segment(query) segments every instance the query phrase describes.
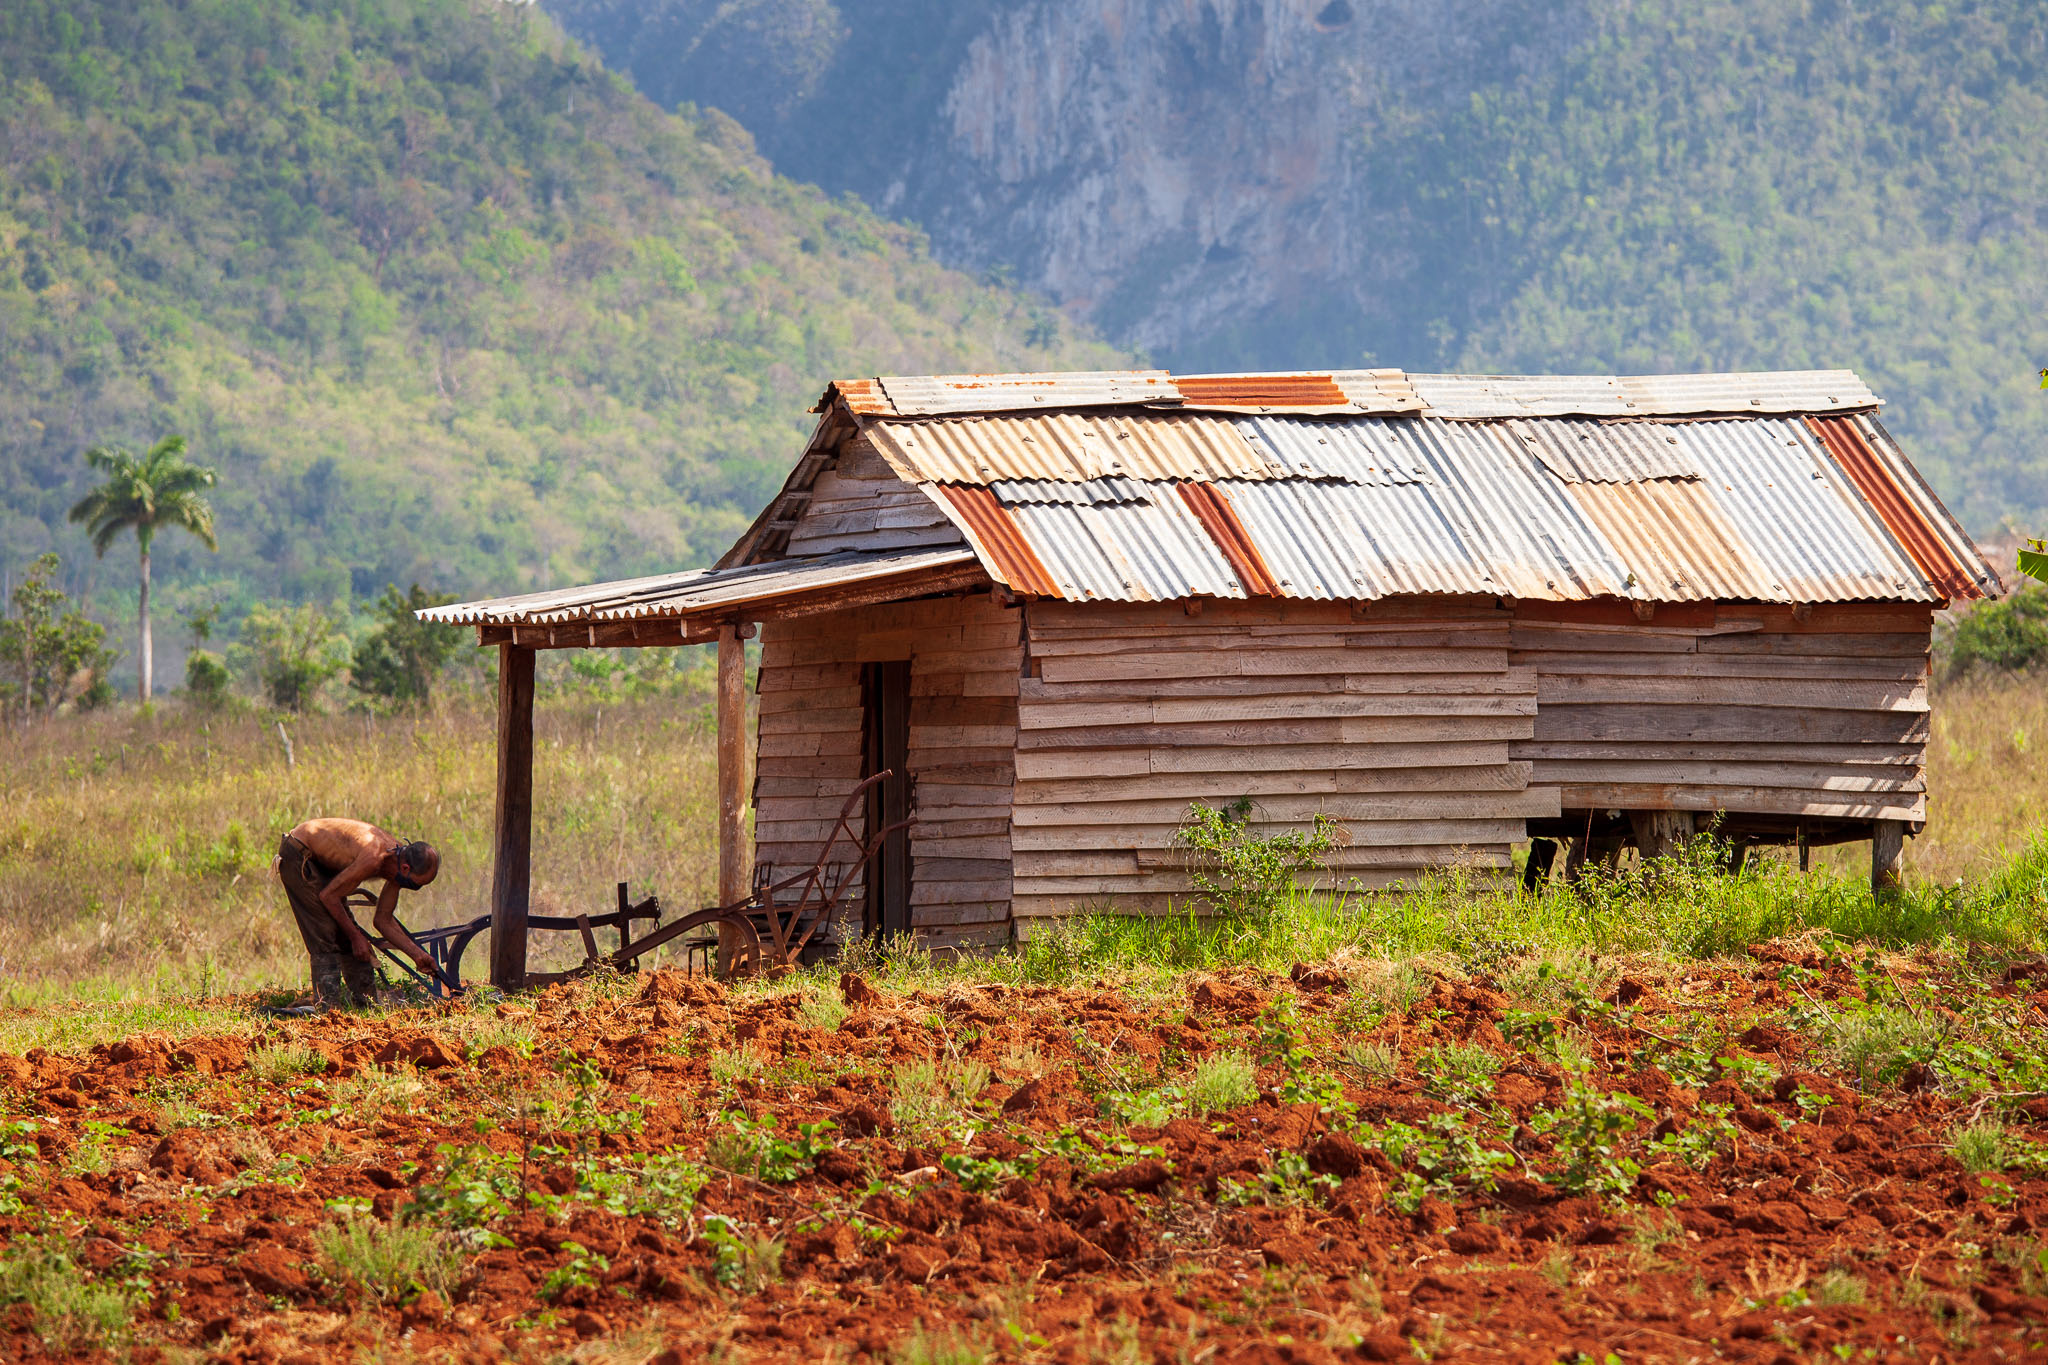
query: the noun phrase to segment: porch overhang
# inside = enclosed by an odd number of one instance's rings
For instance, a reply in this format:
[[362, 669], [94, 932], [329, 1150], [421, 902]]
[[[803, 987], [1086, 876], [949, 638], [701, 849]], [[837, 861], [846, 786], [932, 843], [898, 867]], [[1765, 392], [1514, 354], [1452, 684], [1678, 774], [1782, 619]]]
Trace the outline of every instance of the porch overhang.
[[721, 625], [804, 615], [982, 586], [990, 582], [970, 548], [958, 546], [934, 550], [890, 552], [846, 552], [723, 569], [698, 570], [447, 605], [418, 612], [423, 621], [477, 627], [480, 644], [534, 649], [679, 646], [714, 642]]

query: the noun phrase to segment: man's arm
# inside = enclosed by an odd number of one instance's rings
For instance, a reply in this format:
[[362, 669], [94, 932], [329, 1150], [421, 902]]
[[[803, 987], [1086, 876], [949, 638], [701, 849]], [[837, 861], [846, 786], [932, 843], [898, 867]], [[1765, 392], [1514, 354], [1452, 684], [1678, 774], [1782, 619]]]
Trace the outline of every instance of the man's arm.
[[373, 926], [381, 937], [396, 946], [430, 977], [438, 976], [438, 972], [430, 956], [423, 951], [396, 920], [395, 907], [401, 890], [395, 880], [387, 879], [378, 900], [373, 919]]
[[374, 951], [368, 938], [347, 911], [346, 900], [378, 867], [382, 858], [371, 849], [358, 854], [347, 867], [330, 879], [320, 892], [320, 901], [337, 923], [349, 943], [353, 956], [366, 962], [374, 959]]

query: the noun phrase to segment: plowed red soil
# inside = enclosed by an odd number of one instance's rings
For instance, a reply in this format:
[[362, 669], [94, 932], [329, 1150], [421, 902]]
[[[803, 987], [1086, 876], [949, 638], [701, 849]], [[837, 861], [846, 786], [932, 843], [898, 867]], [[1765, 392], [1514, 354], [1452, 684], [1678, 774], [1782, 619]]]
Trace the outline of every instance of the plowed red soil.
[[[1949, 1146], [1959, 1122], [2003, 1112], [2015, 1142], [2048, 1140], [2048, 1105], [2037, 1097], [1960, 1092], [1924, 1065], [1885, 1082], [1844, 1074], [1801, 1020], [1856, 1004], [1854, 976], [1828, 961], [1788, 990], [1781, 959], [1637, 972], [1607, 1002], [1560, 1006], [1555, 1020], [1592, 1063], [1584, 1087], [1641, 1101], [1611, 1153], [1643, 1168], [1616, 1193], [1571, 1193], [1565, 1151], [1540, 1115], [1564, 1106], [1572, 1078], [1488, 979], [1431, 980], [1412, 1008], [1372, 1020], [1338, 968], [1193, 983], [1182, 998], [1142, 1002], [1112, 991], [960, 984], [902, 994], [848, 978], [840, 1026], [814, 1028], [794, 995], [753, 999], [668, 973], [611, 996], [567, 987], [498, 1008], [533, 1020], [532, 1056], [501, 1046], [465, 1058], [450, 1018], [427, 1010], [279, 1025], [325, 1057], [325, 1071], [289, 1082], [257, 1080], [245, 1038], [131, 1039], [80, 1055], [0, 1056], [11, 1115], [40, 1119], [39, 1156], [12, 1163], [26, 1208], [0, 1222], [0, 1238], [62, 1233], [89, 1269], [122, 1274], [124, 1247], [147, 1248], [151, 1286], [128, 1338], [92, 1350], [240, 1361], [545, 1358], [604, 1347], [607, 1359], [973, 1360], [1298, 1361], [1411, 1359], [1835, 1360], [2036, 1359], [2048, 1337], [2047, 1175], [2020, 1168], [1988, 1180], [1959, 1166]], [[401, 1290], [383, 1301], [343, 1282], [316, 1252], [315, 1230], [348, 1217], [440, 1227], [417, 1196], [467, 1143], [512, 1155], [546, 1142], [582, 1153], [514, 1166], [520, 1187], [556, 1197], [489, 1223], [502, 1243], [471, 1256], [447, 1294]], [[622, 1164], [674, 1147], [704, 1163], [731, 1110], [779, 1125], [834, 1121], [799, 1172], [712, 1173], [688, 1217], [619, 1216], [578, 1195], [577, 1159]], [[1194, 1061], [1231, 1049], [1261, 1057], [1255, 1103], [1133, 1127], [1106, 1116], [1104, 1090], [1180, 1077]], [[1457, 1114], [1505, 1161], [1490, 1189], [1460, 1181], [1404, 1202], [1405, 1162], [1371, 1134]], [[992, 1079], [958, 1120], [912, 1133], [890, 1117], [900, 1073], [920, 1061], [983, 1064]], [[604, 1080], [584, 1093], [600, 1117], [571, 1136], [521, 1108], [566, 1048], [593, 1062]], [[1483, 1094], [1461, 1097], [1417, 1072], [1417, 1060], [1453, 1043], [1484, 1050], [1500, 1067]], [[337, 1091], [370, 1068], [414, 1068], [424, 1087], [380, 1113], [333, 1111]], [[0, 1356], [60, 1356], [28, 1304], [0, 1311]], [[1691, 1164], [1652, 1144], [1703, 1122], [1721, 1104], [1733, 1126]], [[2047, 996], [2024, 974], [1976, 988], [2006, 995], [2038, 1039]], [[1293, 998], [1302, 1048], [1292, 1079], [1263, 1012]], [[707, 1231], [718, 1214], [740, 1239], [780, 1245], [736, 1270]], [[164, 1095], [183, 1095], [215, 1119], [165, 1132]], [[95, 1133], [110, 1152], [103, 1174], [61, 1174]], [[1714, 1077], [1674, 1077], [1677, 1058], [1705, 1039]], [[1385, 1043], [1394, 1069], [1346, 1064], [1342, 1046]], [[1343, 1094], [1289, 1100], [1318, 1073], [1340, 1078]]]

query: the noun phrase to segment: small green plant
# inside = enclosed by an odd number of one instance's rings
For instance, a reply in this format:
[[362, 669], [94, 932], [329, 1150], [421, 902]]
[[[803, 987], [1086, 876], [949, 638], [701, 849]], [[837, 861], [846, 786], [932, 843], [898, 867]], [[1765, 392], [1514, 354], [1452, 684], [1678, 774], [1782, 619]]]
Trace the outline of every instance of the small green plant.
[[1312, 829], [1262, 837], [1250, 831], [1254, 803], [1246, 797], [1220, 809], [1193, 802], [1173, 838], [1176, 844], [1190, 852], [1188, 874], [1198, 894], [1223, 916], [1250, 917], [1272, 913], [1294, 889], [1297, 877], [1321, 866], [1328, 853], [1342, 842], [1343, 829], [1338, 820], [1320, 813], [1313, 817]]
[[812, 989], [805, 993], [798, 1007], [798, 1015], [808, 1027], [825, 1031], [836, 1031], [849, 1013], [849, 1008], [840, 997], [822, 989]]
[[925, 1132], [957, 1120], [989, 1084], [993, 1074], [985, 1063], [975, 1060], [941, 1063], [928, 1059], [916, 1059], [902, 1063], [891, 1078], [890, 1116], [899, 1127], [912, 1132]]
[[1642, 1122], [1655, 1116], [1648, 1106], [1629, 1095], [1603, 1091], [1577, 1078], [1567, 1088], [1560, 1107], [1539, 1109], [1531, 1118], [1531, 1128], [1538, 1133], [1551, 1137], [1565, 1165], [1556, 1182], [1571, 1193], [1596, 1193], [1617, 1199], [1632, 1190], [1641, 1167], [1623, 1152], [1624, 1144]]
[[1342, 1055], [1346, 1063], [1368, 1080], [1385, 1082], [1399, 1074], [1402, 1060], [1398, 1047], [1388, 1042], [1357, 1040], [1345, 1045]]
[[611, 1269], [609, 1259], [572, 1240], [565, 1240], [560, 1248], [568, 1254], [568, 1259], [548, 1273], [538, 1291], [539, 1298], [552, 1302], [573, 1289], [598, 1287], [601, 1277]]
[[81, 1137], [67, 1158], [66, 1168], [70, 1173], [84, 1175], [104, 1174], [111, 1165], [116, 1142], [129, 1137], [129, 1131], [122, 1125], [100, 1120], [88, 1120], [83, 1124]]
[[1732, 1118], [1732, 1107], [1725, 1104], [1708, 1103], [1701, 1105], [1695, 1115], [1679, 1129], [1660, 1138], [1655, 1145], [1662, 1154], [1676, 1159], [1695, 1169], [1703, 1169], [1724, 1150], [1731, 1150], [1738, 1134]]
[[760, 1076], [764, 1064], [762, 1058], [752, 1048], [744, 1046], [736, 1048], [715, 1050], [708, 1060], [709, 1076], [712, 1084], [721, 1091], [730, 1091], [741, 1082], [755, 1080]]
[[[892, 1365], [984, 1365], [996, 1357], [995, 1344], [984, 1333], [961, 1328], [927, 1329], [921, 1321], [890, 1348], [888, 1358]], [[1024, 1345], [1022, 1328], [1015, 1328], [1018, 1345]]]
[[1491, 1191], [1501, 1171], [1514, 1164], [1513, 1154], [1492, 1145], [1459, 1114], [1433, 1115], [1422, 1128], [1395, 1121], [1378, 1130], [1361, 1124], [1355, 1136], [1362, 1144], [1376, 1147], [1402, 1168], [1388, 1190], [1387, 1201], [1403, 1213], [1415, 1213], [1426, 1197], [1455, 1197], [1463, 1190]]
[[1416, 1069], [1432, 1093], [1454, 1103], [1469, 1104], [1489, 1097], [1501, 1064], [1500, 1060], [1482, 1047], [1461, 1043], [1449, 1043], [1425, 1050], [1416, 1059]]
[[320, 1073], [326, 1069], [326, 1059], [308, 1044], [294, 1040], [282, 1040], [256, 1048], [251, 1052], [248, 1062], [249, 1071], [257, 1080], [270, 1085], [287, 1085], [303, 1076]]
[[1254, 1102], [1257, 1097], [1256, 1069], [1250, 1057], [1240, 1051], [1224, 1051], [1200, 1058], [1195, 1064], [1184, 1086], [1186, 1100], [1191, 1111], [1198, 1115], [1239, 1109]]
[[1840, 1269], [1829, 1269], [1813, 1282], [1808, 1292], [1812, 1303], [1822, 1306], [1862, 1306], [1868, 1297], [1868, 1287], [1865, 1280]]
[[1954, 1130], [1950, 1135], [1950, 1152], [1965, 1170], [1975, 1174], [1987, 1174], [2003, 1171], [2007, 1165], [2008, 1131], [2005, 1124], [1994, 1118], [1985, 1118]]
[[1028, 1164], [991, 1158], [978, 1158], [962, 1154], [948, 1154], [940, 1157], [940, 1166], [955, 1178], [964, 1189], [971, 1193], [992, 1193], [1029, 1172]]
[[743, 1292], [753, 1292], [781, 1278], [782, 1242], [765, 1234], [747, 1235], [727, 1216], [713, 1214], [706, 1218], [702, 1236], [713, 1249], [713, 1276], [718, 1284]]
[[404, 1066], [389, 1068], [371, 1064], [354, 1075], [334, 1083], [330, 1092], [337, 1108], [343, 1113], [363, 1122], [375, 1122], [389, 1109], [402, 1108], [425, 1089], [412, 1068]]
[[23, 1304], [30, 1308], [32, 1328], [49, 1349], [68, 1353], [107, 1348], [126, 1335], [137, 1304], [128, 1288], [95, 1278], [79, 1261], [69, 1243], [57, 1237], [20, 1238], [0, 1250], [0, 1305]]
[[1913, 1063], [1934, 1063], [1945, 1036], [1936, 1020], [1905, 1008], [1886, 1006], [1841, 1012], [1833, 1021], [1831, 1043], [1841, 1068], [1855, 1077], [1860, 1088], [1867, 1090], [1896, 1081]]
[[1275, 1154], [1271, 1164], [1248, 1180], [1225, 1178], [1218, 1182], [1216, 1201], [1219, 1206], [1238, 1206], [1255, 1203], [1282, 1206], [1315, 1202], [1340, 1183], [1336, 1177], [1313, 1172], [1304, 1156], [1298, 1153], [1282, 1151]]
[[794, 1140], [779, 1135], [773, 1114], [752, 1120], [738, 1111], [726, 1114], [729, 1130], [713, 1136], [706, 1154], [713, 1166], [770, 1183], [790, 1183], [808, 1172], [817, 1158], [834, 1145], [830, 1135], [837, 1127], [829, 1120], [799, 1125]]
[[459, 1276], [462, 1258], [457, 1246], [430, 1226], [408, 1222], [388, 1223], [366, 1216], [349, 1216], [316, 1229], [313, 1240], [324, 1269], [336, 1282], [380, 1303], [404, 1304], [428, 1289], [445, 1295]]

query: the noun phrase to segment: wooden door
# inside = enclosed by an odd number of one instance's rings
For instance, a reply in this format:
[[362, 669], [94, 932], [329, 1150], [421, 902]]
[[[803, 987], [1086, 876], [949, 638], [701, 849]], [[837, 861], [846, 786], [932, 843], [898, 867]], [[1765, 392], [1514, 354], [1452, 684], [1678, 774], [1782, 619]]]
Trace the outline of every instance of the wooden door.
[[[888, 769], [894, 776], [870, 789], [867, 798], [865, 831], [872, 831], [900, 823], [909, 816], [911, 780], [908, 768], [909, 711], [911, 666], [908, 660], [870, 663], [863, 665], [864, 740], [863, 777]], [[864, 914], [865, 928], [870, 935], [895, 936], [911, 929], [910, 893], [911, 867], [908, 827], [891, 833], [868, 868]]]

